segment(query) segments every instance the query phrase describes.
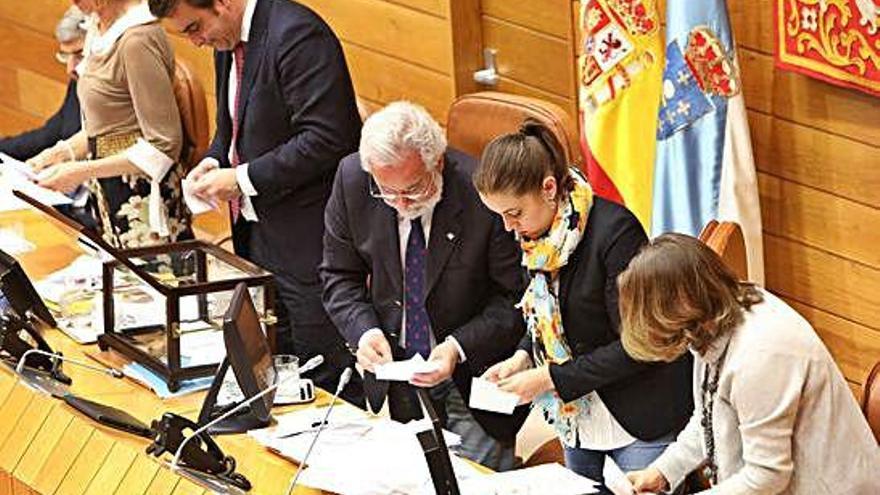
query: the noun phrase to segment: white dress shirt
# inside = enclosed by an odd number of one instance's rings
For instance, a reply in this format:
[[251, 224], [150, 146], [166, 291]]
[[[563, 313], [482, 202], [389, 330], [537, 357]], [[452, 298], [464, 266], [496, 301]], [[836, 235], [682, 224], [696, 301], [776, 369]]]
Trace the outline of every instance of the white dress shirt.
[[703, 356], [695, 355], [693, 388], [695, 413], [676, 441], [654, 463], [673, 487], [707, 458], [701, 424], [702, 382], [707, 363], [714, 367], [722, 356], [718, 386], [712, 409], [712, 420], [719, 484], [704, 493], [729, 495], [750, 494], [822, 495], [827, 494], [874, 495], [880, 493], [880, 449], [846, 382], [826, 348], [808, 322], [782, 301], [765, 291], [764, 302], [752, 307], [739, 327], [716, 340]]
[[[240, 213], [244, 219], [254, 222], [259, 221], [256, 212], [252, 204], [251, 197], [259, 195], [249, 178], [248, 171], [249, 163], [241, 163], [235, 170], [237, 182], [242, 193]], [[243, 15], [241, 31], [241, 41], [247, 44], [257, 0], [247, 0]], [[228, 86], [228, 100], [230, 119], [236, 119], [235, 109], [231, 107], [235, 104], [236, 87], [238, 83], [234, 60], [230, 72]], [[231, 164], [236, 142], [232, 141], [227, 154]], [[241, 97], [246, 97], [242, 93]]]

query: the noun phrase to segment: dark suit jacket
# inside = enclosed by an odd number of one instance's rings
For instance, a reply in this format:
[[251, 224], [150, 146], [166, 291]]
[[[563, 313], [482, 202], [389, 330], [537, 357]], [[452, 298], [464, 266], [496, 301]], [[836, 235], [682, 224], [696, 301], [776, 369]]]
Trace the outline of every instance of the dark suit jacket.
[[11, 137], [0, 138], [0, 151], [19, 160], [25, 160], [34, 156], [43, 150], [52, 146], [60, 140], [69, 138], [81, 129], [80, 107], [76, 91], [76, 80], [72, 79], [68, 82], [67, 91], [62, 105], [58, 111], [46, 121], [42, 127]]
[[[260, 264], [277, 274], [289, 274], [300, 280], [317, 282], [317, 270], [322, 250], [323, 212], [339, 160], [357, 148], [361, 126], [351, 81], [340, 43], [325, 22], [308, 8], [288, 0], [258, 0], [246, 48], [238, 115], [240, 123], [237, 147], [242, 163], [249, 163], [249, 177], [258, 193], [252, 201], [260, 222], [252, 223], [240, 219], [234, 229], [235, 250], [246, 257], [253, 238], [265, 246]], [[216, 51], [215, 56], [216, 91], [218, 100], [216, 133], [208, 153], [227, 168], [232, 129], [228, 98], [229, 72], [233, 65], [232, 51]]]
[[[444, 161], [442, 196], [433, 213], [428, 242], [426, 307], [436, 341], [441, 342], [448, 336], [455, 336], [467, 359], [456, 368], [453, 379], [466, 401], [469, 396], [471, 377], [480, 375], [489, 366], [511, 355], [524, 332], [521, 313], [513, 306], [518, 302], [524, 287], [524, 273], [520, 265], [520, 252], [514, 238], [504, 230], [501, 219], [482, 204], [471, 182], [471, 176], [475, 163], [473, 158], [454, 150], [446, 150]], [[394, 209], [369, 194], [369, 175], [362, 170], [358, 153], [345, 158], [340, 165], [326, 212], [325, 249], [320, 271], [324, 285], [324, 304], [331, 318], [352, 347], [356, 349], [361, 334], [372, 328], [382, 328], [400, 358], [399, 342], [404, 298], [397, 215]], [[511, 438], [521, 424], [522, 415], [506, 416], [474, 410], [474, 416], [489, 433], [498, 438]]]
[[[647, 241], [645, 232], [633, 214], [618, 204], [596, 197], [589, 215], [585, 234], [569, 261], [559, 274], [559, 295], [564, 333], [575, 358], [564, 365], [550, 365], [551, 376], [558, 394], [563, 400], [571, 401], [595, 390], [617, 420], [631, 435], [643, 440], [651, 440], [681, 429], [689, 418], [693, 407], [692, 394], [692, 361], [689, 353], [673, 364], [648, 364], [635, 361], [623, 350], [619, 335], [620, 317], [618, 306], [617, 277]], [[527, 334], [519, 346], [531, 354], [532, 344]]]

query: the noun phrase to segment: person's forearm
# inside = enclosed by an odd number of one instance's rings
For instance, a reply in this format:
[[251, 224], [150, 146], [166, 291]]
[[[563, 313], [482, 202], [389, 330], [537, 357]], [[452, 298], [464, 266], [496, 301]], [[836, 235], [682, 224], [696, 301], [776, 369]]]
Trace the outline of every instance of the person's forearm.
[[67, 146], [72, 154], [74, 160], [82, 160], [86, 158], [88, 154], [88, 140], [85, 130], [81, 130], [63, 141], [62, 145]]
[[89, 178], [104, 178], [115, 177], [128, 174], [143, 174], [143, 171], [136, 166], [122, 154], [119, 154], [95, 160], [90, 160], [82, 162], [87, 169]]

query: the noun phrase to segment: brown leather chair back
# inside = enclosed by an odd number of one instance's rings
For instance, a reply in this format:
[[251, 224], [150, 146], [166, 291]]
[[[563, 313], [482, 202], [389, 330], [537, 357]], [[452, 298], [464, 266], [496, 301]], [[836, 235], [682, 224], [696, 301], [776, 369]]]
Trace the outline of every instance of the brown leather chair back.
[[183, 131], [183, 146], [179, 160], [187, 171], [194, 167], [206, 152], [209, 144], [209, 124], [206, 99], [203, 87], [197, 77], [185, 63], [179, 60], [176, 63], [173, 85], [175, 96], [180, 114]]
[[536, 98], [497, 92], [478, 92], [459, 97], [451, 105], [447, 119], [447, 135], [449, 145], [479, 159], [485, 146], [493, 139], [502, 134], [516, 132], [524, 119], [531, 116], [552, 129], [562, 145], [566, 156], [570, 163], [580, 167], [582, 162], [579, 145], [577, 127], [567, 113], [559, 106]]
[[862, 409], [878, 443], [880, 443], [880, 362], [877, 362], [865, 382], [862, 393]]
[[563, 465], [565, 464], [563, 446], [558, 438], [553, 438], [548, 440], [535, 450], [523, 464], [523, 468], [545, 464], [556, 463]]
[[711, 220], [704, 228], [700, 234], [699, 239], [715, 251], [740, 280], [748, 280], [748, 269], [746, 247], [741, 227], [734, 222]]

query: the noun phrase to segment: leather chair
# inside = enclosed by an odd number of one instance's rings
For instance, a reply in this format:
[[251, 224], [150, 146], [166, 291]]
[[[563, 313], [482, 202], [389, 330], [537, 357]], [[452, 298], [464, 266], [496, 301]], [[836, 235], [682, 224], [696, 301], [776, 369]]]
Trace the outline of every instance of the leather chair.
[[880, 362], [877, 362], [870, 373], [863, 386], [861, 403], [862, 409], [874, 435], [876, 440], [880, 443]]
[[749, 280], [746, 247], [741, 227], [734, 222], [710, 220], [699, 235], [699, 239], [715, 251], [724, 261], [727, 266], [742, 280]]
[[175, 70], [173, 85], [174, 92], [180, 114], [184, 140], [180, 160], [187, 171], [193, 168], [203, 156], [207, 150], [209, 143], [209, 123], [206, 98], [203, 87], [195, 73], [182, 61], [177, 60]]
[[544, 464], [557, 463], [561, 465], [565, 465], [564, 458], [564, 453], [561, 442], [558, 438], [553, 438], [546, 441], [531, 454], [525, 461], [521, 467], [526, 468]]
[[485, 146], [498, 135], [517, 131], [523, 120], [527, 117], [535, 118], [553, 130], [563, 147], [569, 163], [580, 167], [582, 163], [577, 127], [568, 114], [559, 106], [536, 98], [497, 92], [479, 92], [461, 96], [452, 103], [447, 118], [447, 136], [449, 145], [479, 159]]

